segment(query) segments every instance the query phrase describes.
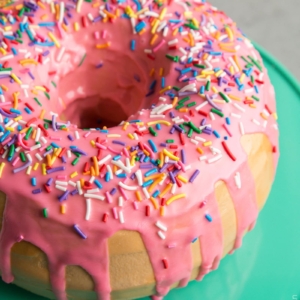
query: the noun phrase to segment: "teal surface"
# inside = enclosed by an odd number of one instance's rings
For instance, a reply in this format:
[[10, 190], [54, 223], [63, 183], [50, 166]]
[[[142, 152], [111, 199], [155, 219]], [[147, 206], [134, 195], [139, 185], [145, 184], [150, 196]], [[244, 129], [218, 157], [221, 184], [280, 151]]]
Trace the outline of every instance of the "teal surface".
[[[299, 251], [300, 223], [300, 196], [299, 185], [300, 181], [298, 176], [300, 163], [299, 155], [300, 149], [300, 138], [296, 135], [300, 127], [300, 85], [283, 66], [261, 48], [256, 46], [261, 53], [276, 91], [277, 103], [277, 109], [279, 117], [280, 137], [280, 158], [275, 182], [268, 200], [260, 215], [256, 226], [253, 231], [247, 234], [243, 241], [243, 246], [232, 255], [226, 256], [221, 262], [219, 269], [208, 274], [202, 282], [193, 281], [185, 288], [173, 290], [164, 298], [168, 300], [197, 299], [204, 300], [285, 300], [300, 300], [300, 255]], [[36, 296], [13, 285], [7, 285], [0, 280], [0, 299], [27, 300], [42, 300], [46, 298]]]

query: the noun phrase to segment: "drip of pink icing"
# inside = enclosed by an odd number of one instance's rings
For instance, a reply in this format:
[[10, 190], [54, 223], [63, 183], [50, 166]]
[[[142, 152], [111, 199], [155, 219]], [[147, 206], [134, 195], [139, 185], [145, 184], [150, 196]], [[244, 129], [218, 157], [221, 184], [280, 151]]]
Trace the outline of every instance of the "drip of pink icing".
[[[109, 265], [107, 243], [107, 239], [120, 229], [135, 230], [141, 234], [155, 274], [157, 295], [153, 299], [159, 299], [168, 292], [174, 282], [180, 281], [180, 286], [186, 286], [192, 269], [192, 258], [190, 244], [194, 238], [200, 238], [202, 263], [197, 279], [201, 280], [206, 273], [217, 268], [222, 255], [223, 245], [222, 226], [217, 204], [214, 194], [214, 183], [219, 180], [225, 180], [233, 200], [237, 218], [237, 235], [234, 248], [238, 248], [241, 244], [244, 230], [254, 226], [258, 211], [256, 206], [254, 182], [247, 164], [247, 157], [240, 145], [240, 134], [237, 122], [232, 118], [230, 129], [233, 137], [226, 142], [236, 157], [236, 162], [232, 162], [225, 154], [222, 160], [212, 165], [199, 163], [197, 154], [192, 143], [186, 149], [188, 164], [200, 164], [201, 174], [196, 184], [185, 184], [181, 190], [188, 195], [187, 199], [175, 202], [168, 206], [166, 216], [161, 218], [155, 211], [146, 219], [143, 208], [145, 204], [141, 203], [138, 210], [132, 210], [132, 193], [119, 188], [126, 201], [124, 205], [126, 222], [122, 224], [109, 215], [109, 225], [99, 221], [103, 212], [109, 212], [116, 204], [93, 200], [92, 221], [84, 221], [85, 204], [82, 197], [74, 196], [68, 200], [68, 213], [60, 216], [55, 196], [60, 194], [53, 190], [48, 198], [41, 194], [33, 196], [28, 185], [28, 178], [22, 172], [12, 175], [6, 172], [1, 180], [1, 188], [7, 195], [3, 224], [0, 240], [0, 268], [3, 280], [10, 283], [14, 279], [11, 272], [10, 259], [11, 247], [23, 236], [25, 240], [35, 245], [45, 252], [48, 258], [51, 284], [57, 300], [66, 300], [65, 285], [65, 265], [79, 265], [91, 275], [95, 283], [95, 291], [100, 299], [110, 299]], [[106, 98], [120, 105], [127, 116], [144, 107], [148, 107], [157, 100], [157, 93], [147, 99], [143, 97], [150, 83], [147, 75], [152, 67], [163, 67], [167, 76], [167, 82], [176, 82], [177, 72], [173, 70], [172, 64], [164, 58], [165, 50], [163, 45], [156, 51], [157, 58], [155, 62], [146, 59], [142, 49], [148, 47], [149, 33], [138, 38], [137, 51], [133, 53], [124, 46], [132, 38], [137, 38], [132, 33], [127, 20], [118, 19], [114, 25], [101, 23], [91, 26], [71, 35], [65, 33], [61, 44], [66, 47], [66, 55], [59, 64], [56, 60], [58, 49], [51, 49], [51, 62], [46, 65], [38, 65], [32, 71], [36, 78], [35, 82], [24, 82], [32, 87], [36, 85], [52, 86], [47, 72], [57, 68], [58, 75], [54, 78], [60, 82], [58, 90], [51, 88], [51, 102], [45, 102], [43, 107], [48, 111], [55, 111], [61, 114], [64, 110], [60, 97], [69, 108], [76, 99], [93, 97], [103, 105]], [[265, 132], [273, 146], [278, 144], [278, 133], [269, 123], [266, 129], [255, 127], [251, 121], [266, 104], [275, 112], [274, 90], [265, 75], [261, 96], [256, 109], [248, 109], [247, 116], [242, 119], [246, 133]], [[94, 41], [89, 38], [97, 30], [103, 30], [114, 42], [110, 50], [95, 50]], [[165, 241], [159, 240], [153, 224], [160, 219], [168, 228]], [[95, 154], [86, 140], [82, 139], [75, 144], [90, 156]], [[80, 239], [74, 232], [71, 226], [76, 223], [89, 237], [85, 240]], [[155, 141], [158, 144], [170, 136], [168, 127], [163, 127]], [[70, 143], [66, 138], [66, 132], [55, 132], [55, 136], [63, 139], [58, 143], [62, 147], [69, 147]], [[154, 120], [149, 117], [149, 111], [144, 111], [143, 115], [134, 115], [131, 119], [139, 118], [146, 123]], [[240, 172], [242, 183], [242, 189], [237, 189], [234, 180], [235, 172]], [[117, 184], [117, 178], [105, 184], [103, 192], [109, 191]], [[72, 121], [78, 120], [79, 112], [75, 109], [66, 113]], [[77, 68], [78, 61], [86, 51], [88, 53], [85, 63], [81, 68]], [[38, 215], [44, 207], [48, 208], [50, 216], [47, 220]], [[181, 6], [175, 4], [168, 8], [168, 12], [183, 11]], [[104, 64], [103, 70], [92, 67], [99, 61], [99, 55]], [[119, 127], [110, 128], [110, 133], [125, 134]], [[132, 81], [134, 71], [138, 73], [141, 79], [140, 83]], [[208, 222], [204, 217], [204, 211], [209, 212], [214, 221]], [[81, 14], [86, 14], [93, 10], [89, 6], [83, 6]], [[164, 269], [161, 261], [165, 256], [168, 260], [169, 268]], [[34, 174], [39, 183], [44, 183], [46, 177]], [[64, 174], [69, 174], [75, 170], [67, 164]], [[249, 50], [244, 45], [238, 54], [248, 54]], [[208, 203], [200, 210], [199, 204], [204, 198]], [[275, 168], [278, 160], [278, 151], [273, 155]], [[223, 133], [221, 124], [214, 124], [214, 128]], [[234, 89], [235, 94], [241, 97], [245, 94]], [[92, 132], [89, 137], [95, 139], [99, 134]], [[116, 152], [121, 152], [122, 148], [112, 145]], [[13, 68], [20, 68], [16, 61], [12, 61]], [[78, 170], [83, 169], [83, 161], [78, 163]], [[195, 124], [201, 121], [199, 117], [192, 119]], [[167, 245], [175, 243], [175, 247], [168, 249]], [[228, 107], [224, 107], [224, 114], [229, 113]], [[216, 17], [215, 23], [220, 25], [220, 20]], [[139, 139], [146, 143], [147, 137]], [[220, 67], [226, 65], [220, 61]], [[135, 144], [128, 140], [128, 145]], [[20, 216], [25, 216], [22, 223]], [[193, 13], [200, 17], [201, 13]], [[165, 40], [172, 40], [171, 36]]]

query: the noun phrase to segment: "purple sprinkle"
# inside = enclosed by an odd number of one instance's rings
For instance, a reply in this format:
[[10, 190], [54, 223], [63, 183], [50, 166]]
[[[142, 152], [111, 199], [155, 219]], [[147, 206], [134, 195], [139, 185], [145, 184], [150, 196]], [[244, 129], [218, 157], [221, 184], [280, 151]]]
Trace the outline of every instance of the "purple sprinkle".
[[184, 149], [182, 149], [181, 152], [181, 160], [183, 164], [186, 164], [186, 155]]
[[67, 161], [65, 156], [62, 156], [61, 159], [63, 163], [66, 163]]
[[172, 111], [168, 113], [170, 114], [169, 115], [171, 118], [175, 118], [175, 115], [173, 111]]
[[165, 148], [166, 146], [167, 148], [167, 144], [165, 143], [160, 143], [160, 146]]
[[82, 155], [87, 156], [87, 153], [84, 151], [76, 147], [77, 148], [73, 148], [70, 150], [74, 153], [78, 153]]
[[53, 180], [53, 178], [49, 178], [46, 183], [47, 186], [50, 186], [52, 184]]
[[207, 101], [208, 101], [211, 106], [220, 111], [222, 111], [222, 109], [217, 106], [212, 100], [211, 97], [206, 94], [205, 96]]
[[103, 65], [102, 61], [101, 63], [97, 64], [96, 67], [97, 68], [101, 68]]
[[59, 166], [61, 167], [57, 167], [55, 168], [49, 169], [46, 171], [48, 175], [49, 174], [56, 172], [63, 171], [65, 170], [65, 167], [63, 166]]
[[36, 189], [35, 188], [32, 192], [32, 194], [38, 194], [42, 192], [42, 189], [40, 188]]
[[134, 173], [130, 176], [131, 181], [132, 180], [134, 180], [136, 176]]
[[206, 118], [203, 118], [200, 123], [200, 126], [204, 126], [206, 123]]
[[47, 155], [52, 153], [53, 152], [53, 148], [49, 149], [51, 150], [46, 151], [43, 155], [43, 157], [46, 157]]
[[70, 141], [74, 141], [74, 137], [73, 136], [69, 134], [68, 136], [67, 136]]
[[67, 191], [65, 191], [62, 195], [58, 197], [59, 201], [61, 202], [65, 200], [67, 200], [68, 196], [70, 192], [68, 189]]
[[42, 55], [42, 56], [46, 56], [50, 54], [50, 52], [51, 51], [47, 50], [43, 52]]
[[116, 140], [112, 140], [113, 145], [114, 144], [123, 145], [121, 146], [126, 146], [126, 143], [125, 143], [121, 141]]
[[78, 190], [76, 189], [75, 189], [69, 193], [73, 196], [77, 194], [78, 194]]
[[73, 227], [78, 234], [84, 239], [88, 238], [86, 237], [88, 236], [84, 234], [77, 224], [74, 224]]
[[179, 169], [177, 169], [172, 172], [172, 173], [174, 177], [175, 177], [179, 174], [181, 170]]
[[173, 134], [175, 131], [176, 130], [174, 126], [173, 125], [169, 132], [171, 134]]
[[148, 164], [144, 163], [142, 164], [140, 164], [140, 169], [149, 169], [153, 168], [153, 165], [149, 163]]
[[196, 178], [200, 172], [198, 169], [196, 170], [195, 171], [191, 177], [190, 176], [189, 182], [193, 183], [193, 182]]
[[114, 195], [117, 191], [117, 190], [118, 189], [114, 188], [110, 191], [110, 195]]
[[143, 153], [140, 157], [140, 161], [143, 161], [145, 158], [147, 156]]
[[27, 162], [27, 163], [22, 166], [18, 168], [15, 168], [13, 171], [13, 173], [17, 173], [25, 169], [29, 166], [30, 166], [32, 162], [30, 161]]
[[211, 135], [212, 133], [212, 131], [207, 128], [205, 128], [205, 130], [204, 128], [202, 132], [206, 134]]
[[55, 131], [57, 131], [56, 122], [56, 115], [54, 115], [56, 114], [52, 115], [52, 129]]
[[169, 172], [169, 176], [173, 184], [177, 183], [176, 182], [175, 178], [172, 172]]
[[161, 173], [165, 171], [169, 166], [169, 165], [170, 164], [166, 163], [161, 167], [163, 168], [160, 168], [159, 173]]
[[174, 124], [173, 127], [178, 131], [182, 133], [183, 133], [183, 129], [179, 126], [176, 124]]
[[0, 113], [6, 117], [11, 118], [15, 118], [19, 115], [14, 113], [7, 114], [9, 113], [4, 112], [2, 108], [0, 108]]
[[35, 78], [33, 74], [32, 75], [31, 71], [28, 71], [28, 75], [30, 76], [32, 80], [35, 80]]

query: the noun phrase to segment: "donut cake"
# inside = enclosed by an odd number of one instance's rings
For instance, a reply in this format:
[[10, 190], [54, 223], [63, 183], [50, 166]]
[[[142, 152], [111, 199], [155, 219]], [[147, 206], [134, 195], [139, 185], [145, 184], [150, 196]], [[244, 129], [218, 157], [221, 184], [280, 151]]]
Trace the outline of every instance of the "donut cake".
[[0, 15], [0, 273], [3, 281], [15, 284], [44, 297], [61, 300], [72, 299], [133, 299], [150, 295], [159, 300], [173, 287], [183, 287], [192, 279], [201, 280], [205, 274], [217, 268], [222, 257], [240, 247], [245, 233], [254, 227], [259, 211], [263, 206], [271, 188], [279, 156], [277, 119], [274, 90], [257, 51], [229, 17], [204, 1], [140, 0], [82, 0], [42, 1], [28, 0], [2, 3]]

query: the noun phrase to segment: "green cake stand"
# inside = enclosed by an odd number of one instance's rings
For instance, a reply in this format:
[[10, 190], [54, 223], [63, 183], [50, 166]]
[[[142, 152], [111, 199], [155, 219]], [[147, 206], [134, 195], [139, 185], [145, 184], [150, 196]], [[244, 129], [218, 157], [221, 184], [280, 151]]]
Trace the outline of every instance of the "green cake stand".
[[[275, 181], [269, 198], [260, 215], [254, 230], [247, 234], [243, 241], [243, 246], [232, 255], [228, 255], [222, 260], [219, 268], [205, 276], [202, 282], [191, 281], [187, 287], [173, 290], [166, 296], [164, 300], [181, 300], [186, 299], [195, 300], [288, 300], [300, 300], [300, 220], [299, 216], [300, 210], [300, 180], [298, 176], [300, 168], [300, 139], [295, 135], [300, 127], [300, 85], [294, 77], [280, 63], [261, 47], [256, 45], [262, 57], [276, 91], [278, 119], [280, 130], [280, 158]], [[0, 280], [0, 299], [7, 300], [47, 300], [28, 292], [12, 284], [8, 285]]]

